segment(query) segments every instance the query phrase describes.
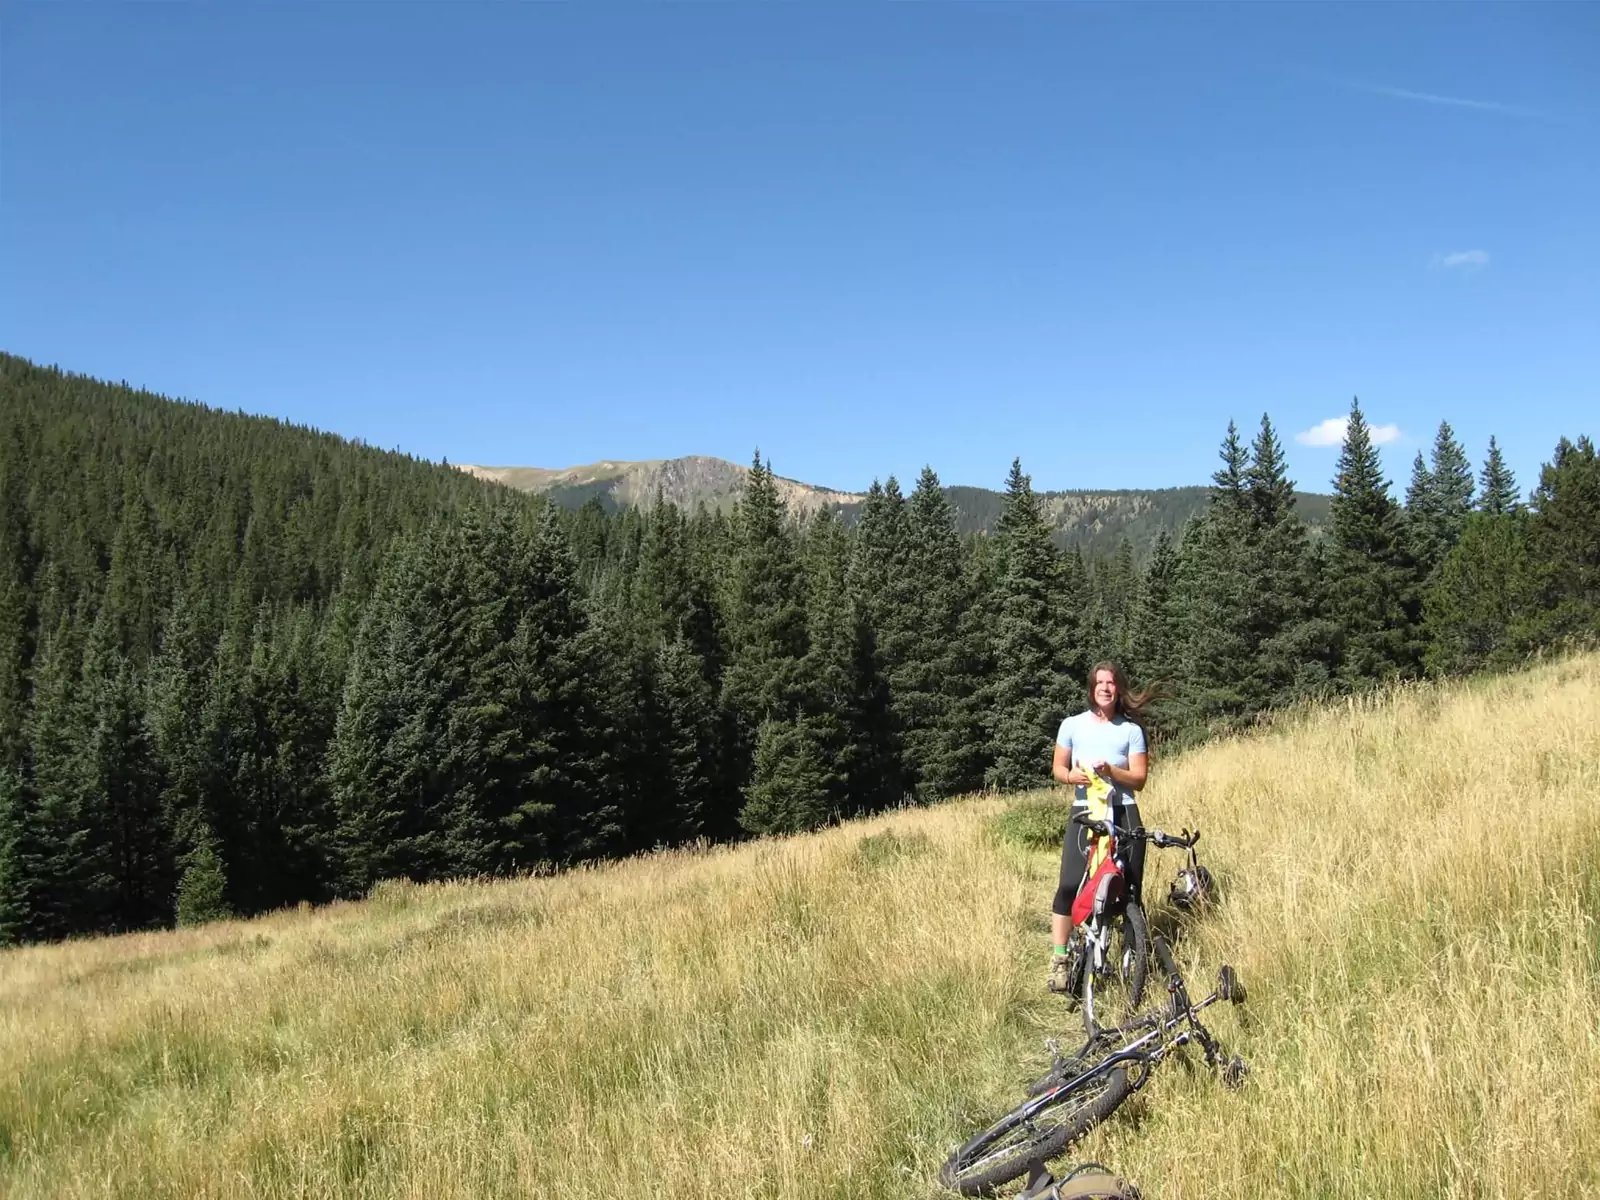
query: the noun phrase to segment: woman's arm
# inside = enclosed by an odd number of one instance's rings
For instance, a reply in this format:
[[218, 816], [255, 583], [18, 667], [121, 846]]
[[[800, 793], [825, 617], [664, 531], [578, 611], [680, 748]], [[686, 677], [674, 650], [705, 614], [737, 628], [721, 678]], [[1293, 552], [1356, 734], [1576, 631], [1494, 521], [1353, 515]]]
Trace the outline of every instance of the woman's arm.
[[1056, 744], [1054, 748], [1052, 775], [1060, 783], [1078, 786], [1088, 784], [1088, 777], [1083, 768], [1071, 766], [1071, 748]]

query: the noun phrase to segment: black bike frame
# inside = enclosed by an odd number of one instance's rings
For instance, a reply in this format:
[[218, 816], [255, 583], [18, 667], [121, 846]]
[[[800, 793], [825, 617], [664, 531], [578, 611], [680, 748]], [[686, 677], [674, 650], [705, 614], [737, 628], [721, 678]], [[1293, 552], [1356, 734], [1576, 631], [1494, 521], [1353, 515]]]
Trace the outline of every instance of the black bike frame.
[[[1198, 1013], [1220, 1000], [1220, 993], [1215, 991], [1197, 1004], [1190, 1003], [1181, 979], [1175, 971], [1169, 974], [1169, 990], [1174, 994], [1176, 1012], [1161, 1018], [1148, 1018], [1155, 1023], [1149, 1031], [1098, 1061], [1094, 1065], [1048, 1090], [1016, 1112], [1017, 1119], [1026, 1121], [1048, 1106], [1063, 1090], [1074, 1090], [1084, 1083], [1099, 1078], [1124, 1063], [1145, 1068], [1159, 1062], [1174, 1050], [1197, 1040], [1206, 1048], [1208, 1062], [1214, 1062], [1218, 1056], [1217, 1042], [1198, 1019]], [[1130, 1073], [1130, 1082], [1135, 1090], [1142, 1086], [1149, 1070], [1142, 1070], [1136, 1075]], [[1186, 1021], [1191, 1027], [1172, 1035], [1172, 1029]], [[1081, 1054], [1091, 1050], [1096, 1040], [1091, 1038]], [[1162, 1043], [1153, 1050], [1145, 1048], [1155, 1041]]]

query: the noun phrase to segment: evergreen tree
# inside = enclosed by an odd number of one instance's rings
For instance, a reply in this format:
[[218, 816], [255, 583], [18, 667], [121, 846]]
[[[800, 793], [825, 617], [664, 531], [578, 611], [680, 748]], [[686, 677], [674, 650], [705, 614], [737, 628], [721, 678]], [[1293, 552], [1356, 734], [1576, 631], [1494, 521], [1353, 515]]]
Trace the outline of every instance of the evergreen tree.
[[[839, 520], [825, 509], [814, 518], [807, 540], [808, 649], [795, 676], [795, 708], [791, 714], [762, 725], [741, 825], [754, 833], [789, 832], [879, 808], [900, 797], [900, 748], [867, 611], [847, 587], [849, 544]], [[805, 754], [818, 756], [815, 762], [804, 761]]]
[[138, 667], [143, 667], [155, 651], [157, 618], [165, 600], [165, 588], [159, 575], [154, 531], [148, 505], [134, 478], [130, 475], [122, 501], [120, 518], [111, 552], [104, 609], [112, 624], [112, 634], [116, 648]]
[[675, 844], [695, 839], [705, 832], [707, 815], [719, 806], [719, 791], [722, 785], [720, 732], [714, 693], [706, 678], [705, 665], [684, 637], [663, 644], [655, 654], [653, 714], [659, 783], [668, 787], [672, 803], [661, 808], [659, 826], [647, 832], [655, 844]]
[[1075, 685], [1085, 674], [1096, 653], [1103, 651], [1109, 637], [1098, 610], [1094, 576], [1079, 546], [1075, 545], [1054, 556], [1053, 584], [1049, 598], [1052, 640], [1057, 649], [1056, 674], [1065, 684], [1069, 693], [1075, 692]]
[[[613, 715], [591, 689], [589, 680], [605, 676], [596, 648], [601, 632], [590, 627], [582, 610], [574, 556], [553, 507], [545, 508], [521, 543], [525, 552], [511, 563], [511, 578], [520, 581], [513, 610], [501, 619], [514, 622], [504, 658], [490, 657], [497, 692], [491, 700], [512, 715], [503, 735], [506, 752], [491, 810], [500, 829], [497, 870], [525, 869], [547, 858], [579, 862], [622, 850], [626, 798], [606, 790], [611, 782], [625, 778], [627, 767], [614, 756], [617, 749]], [[548, 822], [555, 820], [554, 841]]]
[[1406, 499], [1406, 526], [1409, 550], [1421, 578], [1429, 579], [1459, 539], [1467, 516], [1472, 510], [1473, 479], [1469, 463], [1447, 422], [1441, 422], [1433, 447], [1431, 467], [1425, 465], [1420, 451], [1413, 465], [1413, 477]]
[[435, 785], [437, 765], [445, 760], [444, 732], [448, 717], [449, 693], [457, 667], [441, 655], [444, 639], [437, 623], [442, 608], [429, 544], [411, 540], [392, 547], [386, 568], [357, 640], [328, 757], [328, 772], [338, 822], [335, 835], [341, 867], [340, 892], [357, 896], [382, 878], [432, 879], [450, 873], [442, 846], [444, 819]]
[[1408, 487], [1404, 506], [1405, 524], [1412, 555], [1419, 564], [1430, 564], [1442, 556], [1443, 548], [1436, 544], [1437, 525], [1433, 479], [1420, 450], [1413, 459], [1411, 482]]
[[982, 785], [986, 763], [982, 685], [985, 672], [984, 606], [980, 602], [980, 586], [964, 556], [953, 511], [933, 470], [925, 466], [908, 504], [908, 602], [916, 616], [905, 658], [890, 682], [903, 737], [906, 784], [924, 802], [978, 790]]
[[1440, 525], [1439, 536], [1447, 551], [1459, 541], [1472, 508], [1474, 485], [1470, 463], [1463, 448], [1456, 440], [1448, 422], [1441, 422], [1432, 451], [1431, 468], [1437, 514]]
[[[863, 633], [869, 628], [888, 694], [893, 726], [903, 755], [888, 786], [896, 799], [905, 794], [918, 794], [923, 768], [917, 751], [926, 750], [927, 730], [936, 724], [941, 703], [928, 675], [928, 655], [939, 653], [925, 635], [930, 623], [948, 620], [933, 610], [936, 601], [923, 590], [930, 583], [918, 577], [927, 563], [918, 557], [921, 552], [912, 528], [912, 514], [893, 475], [882, 488], [874, 481], [860, 512], [848, 572], [849, 599]], [[951, 525], [948, 535], [959, 564], [959, 547]]]
[[87, 739], [81, 749], [80, 818], [88, 836], [80, 843], [86, 888], [80, 899], [91, 910], [90, 929], [120, 931], [153, 927], [170, 921], [174, 874], [171, 838], [161, 818], [161, 781], [152, 740], [143, 720], [142, 689], [131, 664], [117, 645], [106, 606], [96, 622], [85, 657], [81, 680]]
[[237, 864], [230, 891], [242, 911], [264, 911], [306, 900], [328, 899], [332, 881], [328, 857], [333, 831], [332, 807], [323, 766], [337, 711], [336, 683], [324, 675], [321, 641], [313, 614], [305, 608], [288, 607], [276, 610], [263, 606], [254, 632], [249, 660], [238, 683], [242, 690], [239, 721], [251, 740], [247, 763], [240, 763], [235, 785], [235, 803], [251, 852], [233, 855]]
[[1478, 510], [1491, 515], [1507, 514], [1520, 510], [1520, 500], [1514, 475], [1506, 465], [1495, 439], [1491, 435], [1487, 457], [1480, 478]]
[[[1097, 562], [1091, 574], [1090, 592], [1093, 598], [1087, 609], [1092, 615], [1080, 640], [1088, 649], [1087, 658], [1097, 661], [1109, 659], [1125, 664], [1130, 663], [1136, 651], [1134, 643], [1136, 615], [1140, 608], [1141, 576], [1135, 567], [1131, 541], [1124, 536], [1119, 542], [1115, 555], [1109, 561]], [[1071, 612], [1072, 608], [1064, 607], [1062, 611]]]
[[1181, 705], [1187, 722], [1202, 727], [1227, 726], [1250, 708], [1249, 677], [1254, 666], [1252, 632], [1259, 623], [1251, 576], [1256, 543], [1252, 498], [1247, 490], [1250, 463], [1232, 420], [1218, 454], [1223, 465], [1213, 474], [1214, 486], [1207, 511], [1187, 526], [1181, 545], [1178, 580], [1179, 608], [1184, 618]]
[[1381, 471], [1381, 463], [1357, 400], [1353, 405], [1337, 470], [1332, 508], [1332, 554], [1329, 561], [1330, 614], [1341, 628], [1343, 639], [1339, 675], [1348, 686], [1412, 670], [1419, 659], [1416, 629], [1417, 592], [1414, 569], [1402, 548], [1398, 514]]
[[19, 439], [0, 426], [0, 768], [21, 768], [24, 748], [23, 730], [27, 714], [33, 633], [37, 619], [31, 587], [34, 568], [30, 523], [23, 486]]
[[34, 927], [33, 890], [42, 865], [35, 860], [35, 847], [31, 844], [35, 819], [30, 794], [19, 771], [0, 762], [0, 947], [26, 940]]
[[1527, 582], [1526, 520], [1524, 513], [1477, 513], [1470, 515], [1459, 541], [1445, 558], [1425, 596], [1424, 613], [1429, 640], [1424, 663], [1430, 674], [1458, 674], [1510, 662], [1510, 632], [1526, 602]]
[[226, 880], [221, 861], [210, 842], [202, 844], [190, 857], [179, 883], [176, 901], [176, 921], [180, 927], [190, 927], [230, 917], [232, 913], [226, 899]]
[[[20, 768], [24, 750], [23, 732], [28, 708], [28, 679], [31, 655], [30, 649], [32, 620], [30, 591], [15, 575], [8, 572], [6, 563], [0, 560], [0, 767]], [[0, 541], [0, 554], [4, 554], [4, 544]]]
[[757, 833], [789, 833], [819, 828], [838, 817], [837, 801], [844, 789], [844, 779], [828, 758], [828, 747], [821, 740], [826, 732], [819, 723], [801, 716], [780, 716], [763, 722], [758, 728], [746, 801], [739, 817], [743, 827]]
[[272, 741], [252, 692], [252, 664], [260, 671], [261, 641], [270, 610], [261, 606], [254, 627], [239, 635], [231, 619], [211, 665], [199, 713], [196, 748], [197, 812], [180, 814], [181, 832], [174, 838], [175, 850], [187, 864], [198, 846], [210, 844], [221, 860], [228, 885], [227, 899], [234, 912], [249, 913], [262, 911], [261, 876], [274, 867], [269, 857], [256, 854], [263, 839], [263, 811], [270, 811], [273, 783], [271, 775]]
[[164, 614], [158, 654], [152, 662], [147, 689], [146, 712], [163, 787], [162, 798], [162, 822], [171, 833], [173, 853], [184, 859], [213, 835], [203, 796], [209, 767], [202, 735], [202, 715], [212, 672], [212, 649], [201, 627], [200, 605], [187, 590], [178, 592], [170, 609]]
[[1128, 668], [1144, 679], [1172, 682], [1177, 679], [1181, 668], [1180, 656], [1184, 647], [1184, 633], [1182, 617], [1177, 605], [1178, 555], [1171, 537], [1164, 530], [1158, 535], [1144, 573], [1135, 625], [1134, 653]]
[[64, 612], [54, 632], [41, 643], [35, 674], [35, 695], [25, 734], [29, 747], [28, 774], [19, 778], [14, 772], [6, 774], [7, 804], [0, 845], [0, 935], [10, 942], [51, 940], [98, 930], [104, 918], [105, 854], [86, 799], [89, 783], [83, 751], [89, 739], [88, 712], [79, 695], [81, 649], [74, 637], [72, 615]]
[[1591, 641], [1600, 633], [1600, 460], [1589, 437], [1581, 437], [1574, 443], [1562, 437], [1551, 462], [1544, 465], [1531, 499], [1532, 514], [1527, 521], [1527, 558], [1530, 601], [1518, 623], [1518, 639], [1527, 647], [1547, 645], [1569, 638]]
[[1288, 480], [1281, 446], [1268, 416], [1263, 414], [1260, 429], [1253, 443], [1250, 464], [1245, 473], [1245, 492], [1250, 517], [1245, 572], [1251, 594], [1244, 634], [1250, 658], [1248, 691], [1250, 703], [1257, 708], [1283, 705], [1307, 693], [1325, 675], [1326, 665], [1314, 627], [1310, 626], [1312, 589], [1309, 568], [1307, 530], [1297, 511], [1293, 480]]
[[[851, 545], [841, 522], [830, 510], [822, 510], [812, 522], [814, 548], [808, 585], [808, 652], [802, 664], [802, 707], [812, 718], [837, 725], [838, 761], [845, 778], [844, 814], [869, 813], [900, 801], [909, 791], [904, 777], [899, 719], [893, 710], [891, 688], [872, 618], [874, 612], [850, 586]], [[888, 622], [898, 630], [899, 665], [904, 671], [911, 648], [904, 567], [895, 572], [901, 579], [899, 612]], [[902, 506], [897, 485], [891, 476], [886, 494], [891, 504]]]
[[986, 773], [986, 785], [1001, 791], [1044, 785], [1049, 780], [1050, 747], [1055, 728], [1063, 716], [1070, 687], [1060, 673], [1064, 649], [1058, 635], [1060, 614], [1054, 602], [1060, 590], [1061, 566], [1031, 481], [1015, 459], [1008, 479], [1006, 499], [998, 530], [1000, 575], [996, 592], [994, 639], [995, 673], [990, 694], [989, 737], [993, 761]]
[[728, 614], [729, 663], [723, 677], [722, 702], [736, 726], [740, 756], [750, 755], [757, 728], [765, 721], [793, 715], [797, 672], [807, 649], [805, 601], [802, 578], [783, 503], [777, 492], [770, 467], [756, 454], [733, 526], [733, 557], [728, 566]]
[[662, 787], [660, 772], [661, 740], [665, 733], [657, 706], [654, 655], [650, 641], [628, 614], [614, 611], [596, 614], [573, 647], [577, 662], [581, 662], [582, 685], [574, 694], [572, 744], [577, 756], [569, 763], [590, 798], [586, 811], [574, 810], [568, 822], [568, 852], [574, 859], [595, 859], [648, 849], [675, 840], [678, 799]]
[[1214, 472], [1212, 478], [1213, 486], [1212, 503], [1230, 507], [1243, 507], [1246, 503], [1246, 487], [1250, 461], [1240, 438], [1236, 423], [1231, 420], [1219, 453], [1223, 465]]
[[677, 507], [658, 498], [644, 524], [639, 550], [639, 564], [633, 583], [631, 606], [642, 622], [651, 646], [661, 646], [682, 638], [707, 665], [707, 680], [714, 677], [712, 666], [718, 656], [716, 622], [710, 590], [693, 569], [685, 520]]

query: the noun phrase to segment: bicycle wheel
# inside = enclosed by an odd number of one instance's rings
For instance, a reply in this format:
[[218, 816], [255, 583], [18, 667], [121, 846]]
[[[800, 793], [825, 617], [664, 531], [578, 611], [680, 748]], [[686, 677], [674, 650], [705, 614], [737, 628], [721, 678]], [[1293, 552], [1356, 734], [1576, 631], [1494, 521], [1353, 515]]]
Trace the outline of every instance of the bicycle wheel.
[[1070, 1055], [1056, 1054], [1048, 1071], [1027, 1086], [1026, 1093], [1029, 1097], [1038, 1096], [1062, 1084], [1087, 1070], [1094, 1064], [1120, 1049], [1119, 1039], [1111, 1034], [1103, 1032], [1082, 1045]]
[[1041, 1106], [1039, 1100], [1030, 1100], [960, 1147], [945, 1163], [939, 1175], [943, 1185], [973, 1196], [1026, 1174], [1031, 1164], [1051, 1159], [1109, 1115], [1129, 1096], [1131, 1088], [1126, 1070], [1120, 1066], [1061, 1088], [1054, 1097]]
[[1082, 1007], [1086, 1031], [1091, 1038], [1103, 1032], [1116, 1028], [1133, 1017], [1142, 1001], [1149, 963], [1149, 937], [1146, 919], [1141, 906], [1130, 898], [1121, 912], [1110, 918], [1110, 942], [1105, 962], [1100, 970], [1086, 969], [1083, 978]]

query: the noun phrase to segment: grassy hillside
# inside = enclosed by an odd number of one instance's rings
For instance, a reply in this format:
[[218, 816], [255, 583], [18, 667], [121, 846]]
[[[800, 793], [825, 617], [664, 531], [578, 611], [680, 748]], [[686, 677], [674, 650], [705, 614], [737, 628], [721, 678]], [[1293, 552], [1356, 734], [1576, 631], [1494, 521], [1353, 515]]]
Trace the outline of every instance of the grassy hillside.
[[[558, 877], [488, 885], [381, 886], [369, 902], [182, 931], [8, 951], [0, 956], [0, 1194], [11, 1196], [645, 1196], [924, 1197], [948, 1149], [1005, 1105], [1043, 1060], [1042, 1036], [1071, 1022], [1041, 987], [1054, 855], [994, 836], [994, 816], [1016, 801], [983, 799], [897, 814], [799, 839], [653, 857]], [[1180, 947], [1197, 980], [1230, 959], [1251, 987], [1248, 1008], [1219, 1014], [1213, 1028], [1255, 1068], [1243, 1093], [1226, 1093], [1202, 1072], [1167, 1066], [1143, 1096], [1078, 1149], [1131, 1175], [1151, 1197], [1579, 1196], [1600, 1184], [1600, 657], [1588, 655], [1521, 674], [1339, 707], [1156, 767], [1144, 808], [1153, 822], [1200, 825], [1227, 899]], [[1169, 857], [1151, 868], [1153, 884], [1177, 865]]]

